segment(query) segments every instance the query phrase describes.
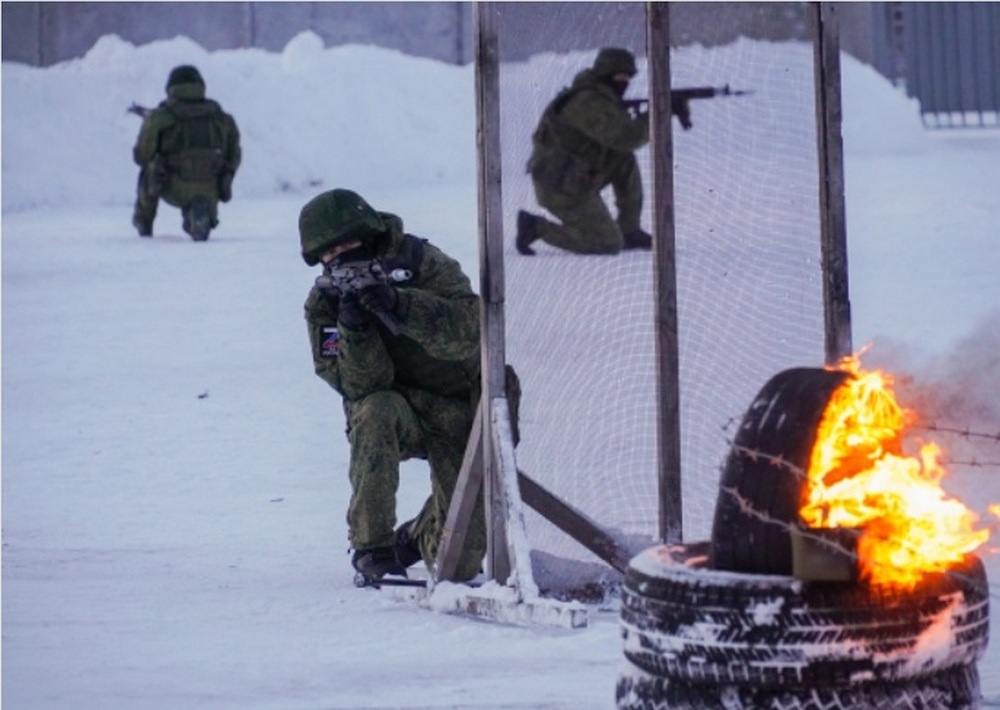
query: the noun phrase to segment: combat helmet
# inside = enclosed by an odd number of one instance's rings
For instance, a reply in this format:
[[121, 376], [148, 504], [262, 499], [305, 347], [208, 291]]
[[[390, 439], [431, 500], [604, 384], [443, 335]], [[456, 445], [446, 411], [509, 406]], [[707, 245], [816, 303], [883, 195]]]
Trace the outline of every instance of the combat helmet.
[[169, 74], [166, 86], [166, 90], [169, 92], [170, 88], [177, 85], [197, 83], [204, 86], [204, 81], [200, 73], [197, 68], [191, 65], [181, 65], [174, 68]]
[[634, 55], [626, 49], [613, 47], [607, 47], [600, 50], [594, 62], [592, 69], [595, 75], [601, 78], [609, 77], [620, 73], [634, 76], [637, 72]]
[[382, 234], [388, 229], [383, 219], [361, 196], [347, 189], [336, 189], [317, 195], [302, 208], [299, 218], [299, 229], [303, 258], [310, 267], [316, 265], [323, 253], [337, 245], [352, 239], [361, 239]]

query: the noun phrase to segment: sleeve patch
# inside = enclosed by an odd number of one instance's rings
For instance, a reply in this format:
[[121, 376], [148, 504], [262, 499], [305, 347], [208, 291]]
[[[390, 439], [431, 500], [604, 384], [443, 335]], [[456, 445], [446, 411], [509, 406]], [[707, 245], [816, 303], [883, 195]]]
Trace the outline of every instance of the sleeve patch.
[[333, 326], [323, 328], [323, 335], [320, 347], [320, 355], [324, 358], [335, 358], [338, 356], [339, 344], [339, 332], [338, 328]]

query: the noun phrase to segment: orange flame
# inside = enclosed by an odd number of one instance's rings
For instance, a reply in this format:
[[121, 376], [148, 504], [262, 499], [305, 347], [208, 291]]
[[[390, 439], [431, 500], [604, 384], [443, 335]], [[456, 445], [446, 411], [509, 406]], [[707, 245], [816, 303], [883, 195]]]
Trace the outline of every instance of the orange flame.
[[[858, 553], [861, 576], [876, 585], [913, 589], [925, 573], [944, 571], [988, 540], [989, 529], [974, 529], [979, 516], [955, 499], [949, 498], [939, 484], [946, 472], [938, 462], [941, 451], [933, 442], [921, 447], [919, 458], [905, 456], [902, 450], [904, 429], [913, 416], [896, 403], [891, 375], [878, 371], [862, 372], [858, 357], [846, 357], [837, 366], [853, 375], [832, 394], [819, 426], [808, 469], [805, 500], [800, 511], [801, 519], [811, 528], [859, 528]], [[1000, 513], [1000, 506], [992, 506], [990, 512]]]

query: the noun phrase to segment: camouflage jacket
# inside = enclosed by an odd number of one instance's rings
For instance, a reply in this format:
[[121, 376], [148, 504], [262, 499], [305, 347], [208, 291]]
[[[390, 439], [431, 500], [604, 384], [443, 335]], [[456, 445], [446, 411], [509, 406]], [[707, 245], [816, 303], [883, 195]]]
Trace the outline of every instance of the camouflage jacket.
[[376, 250], [387, 271], [406, 268], [412, 275], [409, 280], [396, 284], [398, 299], [397, 314], [405, 327], [396, 337], [376, 318], [363, 330], [341, 328], [337, 322], [340, 301], [313, 287], [304, 305], [316, 374], [344, 397], [345, 405], [380, 390], [395, 389], [411, 400], [425, 394], [466, 399], [473, 403], [478, 398], [480, 366], [480, 322], [479, 299], [457, 261], [426, 241], [405, 233], [399, 217], [386, 213], [379, 214], [390, 226], [389, 233], [378, 242]]
[[632, 117], [615, 91], [588, 69], [577, 74], [571, 86], [561, 91], [546, 108], [533, 135], [533, 151], [526, 170], [545, 188], [572, 195], [598, 190], [609, 182], [611, 173], [620, 165], [620, 161], [647, 143], [649, 139], [649, 114]]
[[234, 119], [215, 101], [204, 97], [204, 85], [195, 83], [171, 86], [167, 98], [145, 117], [133, 151], [133, 158], [136, 165], [147, 166], [157, 158], [161, 158], [167, 171], [183, 180], [199, 181], [213, 181], [218, 174], [235, 173], [241, 162], [240, 134]]

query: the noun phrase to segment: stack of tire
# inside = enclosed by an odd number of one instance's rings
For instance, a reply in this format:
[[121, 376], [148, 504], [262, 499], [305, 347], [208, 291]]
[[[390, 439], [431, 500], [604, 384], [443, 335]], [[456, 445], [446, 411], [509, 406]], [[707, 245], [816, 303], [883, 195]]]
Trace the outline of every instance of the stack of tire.
[[989, 589], [982, 563], [972, 555], [946, 573], [926, 576], [914, 591], [897, 591], [857, 582], [807, 582], [793, 577], [789, 528], [796, 520], [805, 469], [820, 417], [831, 394], [850, 374], [816, 369], [794, 369], [779, 374], [764, 387], [746, 414], [723, 472], [711, 542], [649, 548], [631, 560], [622, 589], [621, 625], [625, 659], [615, 692], [619, 709], [697, 708], [811, 710], [874, 708], [955, 709], [977, 707], [980, 695], [977, 665], [988, 645]]

